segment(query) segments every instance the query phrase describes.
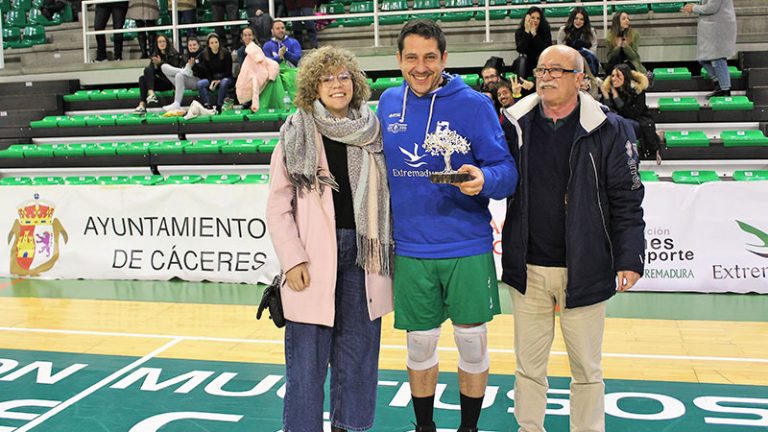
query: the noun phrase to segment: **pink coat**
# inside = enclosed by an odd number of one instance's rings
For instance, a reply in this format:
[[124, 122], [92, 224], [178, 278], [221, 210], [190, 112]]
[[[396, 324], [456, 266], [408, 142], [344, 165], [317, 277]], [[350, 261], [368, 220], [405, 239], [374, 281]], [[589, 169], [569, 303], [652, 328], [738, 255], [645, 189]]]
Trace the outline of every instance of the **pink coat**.
[[[322, 196], [317, 190], [296, 197], [294, 206], [295, 187], [290, 183], [282, 152], [282, 145], [277, 145], [272, 155], [270, 175], [270, 190], [267, 205], [267, 222], [270, 235], [283, 271], [287, 271], [301, 263], [307, 262], [311, 284], [301, 292], [294, 291], [284, 284], [281, 290], [284, 314], [287, 319], [295, 322], [333, 326], [335, 314], [335, 291], [337, 272], [337, 248], [335, 228], [335, 216], [331, 189], [325, 185]], [[369, 318], [373, 320], [393, 311], [392, 278], [374, 273], [366, 273], [366, 284]], [[322, 144], [318, 149], [319, 161], [318, 166], [327, 172], [328, 164]], [[319, 133], [316, 143], [322, 143]]]
[[245, 49], [246, 56], [240, 70], [236, 83], [236, 94], [238, 99], [241, 103], [252, 101], [252, 111], [257, 111], [259, 107], [259, 96], [269, 81], [274, 81], [279, 73], [279, 64], [273, 60], [265, 56], [261, 48], [252, 41]]

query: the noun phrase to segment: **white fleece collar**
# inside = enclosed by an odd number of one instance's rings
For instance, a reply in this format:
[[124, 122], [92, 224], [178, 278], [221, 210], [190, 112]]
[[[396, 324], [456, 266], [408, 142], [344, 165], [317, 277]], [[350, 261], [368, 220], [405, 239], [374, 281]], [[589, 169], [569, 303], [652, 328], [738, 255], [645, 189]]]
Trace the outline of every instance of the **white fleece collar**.
[[[590, 94], [579, 91], [580, 105], [580, 126], [589, 133], [601, 125], [607, 117], [601, 108], [600, 103], [595, 100]], [[534, 93], [518, 101], [511, 107], [505, 110], [505, 115], [519, 122], [519, 120], [538, 106], [540, 102], [540, 97]]]

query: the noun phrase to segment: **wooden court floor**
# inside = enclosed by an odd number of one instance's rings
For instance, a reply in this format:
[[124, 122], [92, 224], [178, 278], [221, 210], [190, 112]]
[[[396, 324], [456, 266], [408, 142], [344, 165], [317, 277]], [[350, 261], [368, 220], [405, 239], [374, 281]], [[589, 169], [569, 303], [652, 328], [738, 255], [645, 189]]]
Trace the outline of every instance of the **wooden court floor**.
[[[92, 281], [44, 281], [0, 278], [0, 432], [35, 430], [82, 430], [83, 420], [71, 415], [92, 405], [111, 404], [107, 390], [136, 388], [156, 396], [165, 391], [170, 394], [156, 406], [184, 406], [169, 398], [192, 386], [202, 371], [225, 365], [236, 370], [267, 371], [248, 380], [254, 389], [282, 371], [283, 357], [282, 332], [267, 321], [254, 320], [261, 289], [257, 286], [169, 282]], [[609, 304], [604, 343], [604, 367], [608, 393], [614, 392], [616, 418], [607, 423], [616, 430], [768, 431], [768, 296], [757, 295], [625, 293], [617, 295]], [[380, 411], [375, 430], [405, 431], [411, 415], [404, 396], [408, 380], [404, 373], [405, 333], [393, 329], [391, 315], [384, 317], [380, 368], [390, 380], [380, 378], [380, 399], [388, 401], [383, 419]], [[513, 344], [513, 316], [505, 312], [489, 325], [492, 383], [499, 391], [488, 411], [489, 431], [515, 430], [510, 393], [515, 367]], [[270, 424], [237, 429], [234, 421], [205, 418], [140, 426], [142, 417], [133, 407], [124, 424], [98, 420], [99, 430], [151, 431], [226, 430], [277, 431], [280, 424], [279, 399], [274, 398], [258, 417]], [[567, 393], [568, 362], [558, 328], [549, 366], [553, 395]], [[447, 375], [445, 400], [450, 401], [457, 361], [450, 326], [445, 325], [440, 344], [440, 367]], [[67, 380], [74, 383], [81, 370], [71, 365], [103, 362], [104, 378], [60, 387]], [[151, 363], [163, 364], [163, 375], [121, 384], [126, 376]], [[48, 400], [48, 405], [22, 408], [9, 401]], [[552, 413], [568, 409], [560, 395], [548, 406]], [[567, 430], [567, 416], [548, 424], [551, 430]], [[450, 423], [455, 410], [447, 401], [445, 423]], [[126, 358], [124, 368], [107, 366]], [[278, 377], [273, 380], [276, 396], [280, 396]], [[239, 407], [229, 400], [222, 407]], [[35, 378], [25, 386], [19, 381]]]

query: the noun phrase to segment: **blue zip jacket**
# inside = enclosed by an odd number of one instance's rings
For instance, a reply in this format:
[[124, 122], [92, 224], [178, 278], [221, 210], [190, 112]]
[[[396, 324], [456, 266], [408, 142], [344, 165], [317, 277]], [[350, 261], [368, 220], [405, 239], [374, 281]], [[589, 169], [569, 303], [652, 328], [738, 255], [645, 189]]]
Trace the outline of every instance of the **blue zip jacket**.
[[[616, 272], [630, 270], [642, 275], [644, 268], [644, 225], [642, 205], [644, 189], [639, 177], [635, 136], [623, 119], [595, 101], [591, 96], [580, 93], [580, 124], [573, 143], [570, 158], [570, 175], [567, 188], [566, 215], [566, 264], [568, 276], [566, 290], [566, 308], [592, 305], [608, 299], [616, 293]], [[508, 122], [504, 124], [510, 148], [520, 168], [520, 191], [508, 204], [505, 222], [502, 231], [502, 280], [525, 295], [527, 284], [527, 262], [529, 203], [531, 199], [528, 194], [528, 151], [533, 113], [541, 100], [534, 94], [519, 101], [506, 112]]]
[[279, 51], [282, 46], [286, 46], [287, 50], [284, 56], [285, 60], [297, 67], [302, 56], [302, 51], [301, 46], [297, 40], [291, 37], [286, 35], [282, 41], [272, 38], [264, 44], [263, 51], [266, 56], [279, 63], [283, 62], [279, 55]]
[[[386, 90], [380, 98], [377, 113], [381, 123], [391, 196], [395, 250], [396, 255], [420, 258], [452, 258], [476, 255], [491, 252], [493, 245], [489, 199], [504, 199], [514, 193], [517, 181], [517, 170], [508, 149], [496, 114], [490, 99], [467, 86], [458, 76], [442, 74], [447, 83], [430, 94], [420, 97], [414, 94], [404, 81], [402, 86]], [[484, 176], [483, 190], [476, 196], [465, 196], [457, 187], [445, 184], [433, 184], [428, 177], [431, 172], [440, 172], [446, 168], [443, 155], [430, 155], [423, 146], [427, 136], [440, 137], [458, 142], [466, 141], [470, 147], [466, 154], [454, 153], [451, 158], [451, 166], [455, 170], [467, 163], [480, 168]]]

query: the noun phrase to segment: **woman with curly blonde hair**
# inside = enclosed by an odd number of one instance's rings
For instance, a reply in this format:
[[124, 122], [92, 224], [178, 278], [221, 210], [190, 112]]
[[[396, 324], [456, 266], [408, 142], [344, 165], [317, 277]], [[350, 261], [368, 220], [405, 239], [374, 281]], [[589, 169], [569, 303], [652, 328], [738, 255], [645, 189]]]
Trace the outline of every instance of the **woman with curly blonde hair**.
[[281, 291], [284, 313], [287, 320], [285, 339], [286, 385], [283, 420], [285, 432], [315, 432], [323, 430], [324, 381], [330, 364], [331, 369], [330, 402], [331, 424], [333, 432], [369, 430], [373, 424], [376, 396], [381, 317], [392, 310], [391, 272], [392, 238], [391, 234], [389, 192], [379, 122], [366, 103], [371, 91], [355, 58], [349, 51], [327, 46], [311, 52], [301, 60], [295, 104], [298, 109], [280, 129], [280, 142], [272, 155], [270, 192], [267, 204], [267, 220], [271, 238], [285, 276]]

